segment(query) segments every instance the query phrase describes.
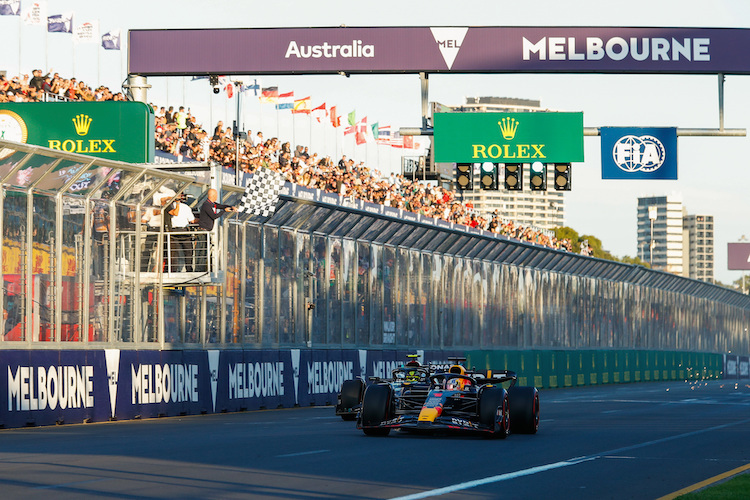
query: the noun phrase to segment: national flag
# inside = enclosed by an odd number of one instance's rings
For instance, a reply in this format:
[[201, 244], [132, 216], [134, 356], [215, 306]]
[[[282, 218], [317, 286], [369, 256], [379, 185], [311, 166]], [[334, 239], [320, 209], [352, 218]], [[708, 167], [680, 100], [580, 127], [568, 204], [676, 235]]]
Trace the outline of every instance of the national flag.
[[270, 215], [274, 212], [279, 200], [279, 194], [284, 185], [285, 181], [284, 176], [280, 173], [264, 167], [260, 167], [252, 176], [249, 180], [244, 194], [240, 201], [240, 205], [237, 209], [237, 213], [245, 213], [259, 215], [266, 217]]
[[355, 141], [358, 146], [367, 142], [367, 117], [365, 117], [357, 123], [356, 128]]
[[325, 102], [319, 106], [311, 110], [311, 117], [315, 117], [318, 122], [322, 124], [322, 120], [326, 118], [328, 115]]
[[276, 110], [292, 109], [294, 106], [294, 91], [278, 95], [278, 102], [276, 105]]
[[294, 106], [291, 113], [299, 113], [310, 114], [310, 96], [300, 99], [294, 99]]
[[68, 13], [60, 14], [47, 17], [47, 32], [72, 33], [73, 13], [69, 11]]
[[334, 106], [330, 108], [330, 118], [332, 125], [336, 128], [341, 126], [341, 117], [337, 115], [336, 106]]
[[73, 43], [93, 43], [99, 36], [99, 26], [98, 21], [89, 21], [77, 26], [73, 29]]
[[0, 15], [5, 16], [20, 16], [20, 0], [0, 0]]
[[253, 91], [255, 96], [257, 96], [260, 90], [260, 85], [257, 79], [253, 79], [253, 83], [245, 85], [245, 84], [241, 85], [241, 86], [239, 90], [241, 92], [246, 92], [251, 90]]
[[391, 137], [391, 128], [390, 124], [385, 126], [379, 126], [378, 131], [378, 136], [377, 134], [378, 139], [387, 139]]
[[348, 114], [348, 123], [353, 127], [357, 126], [356, 125], [356, 117], [355, 110], [354, 110]]
[[219, 87], [226, 91], [228, 98], [232, 98], [234, 94], [234, 85], [230, 77], [224, 76], [226, 75], [218, 76], [218, 83]]
[[262, 103], [267, 103], [276, 104], [278, 100], [278, 87], [274, 87], [262, 88], [262, 94], [258, 100]]
[[23, 10], [22, 15], [25, 24], [41, 26], [46, 22], [47, 14], [47, 2], [33, 2], [28, 7]]
[[376, 140], [379, 136], [379, 123], [377, 122], [371, 126], [372, 133], [372, 137]]
[[[102, 40], [101, 44], [104, 50], [120, 50], [121, 46], [121, 31], [118, 29], [109, 32], [103, 35], [101, 39]], [[196, 80], [196, 77], [192, 78]], [[208, 78], [207, 76], [204, 78]]]
[[348, 135], [354, 133], [356, 131], [354, 126], [348, 126], [344, 131], [344, 135]]

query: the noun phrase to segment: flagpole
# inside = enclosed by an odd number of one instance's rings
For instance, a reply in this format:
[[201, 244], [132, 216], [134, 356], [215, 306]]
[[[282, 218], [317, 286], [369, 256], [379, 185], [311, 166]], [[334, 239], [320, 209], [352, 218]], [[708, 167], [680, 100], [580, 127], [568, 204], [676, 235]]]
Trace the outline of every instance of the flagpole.
[[[18, 74], [20, 78], [21, 72], [22, 57], [22, 28], [23, 24], [21, 19], [22, 17], [21, 13], [19, 10], [18, 35]], [[46, 68], [46, 72], [48, 72], [48, 68]], [[20, 10], [20, 3], [19, 8]]]
[[[101, 63], [100, 59], [101, 51], [102, 50], [100, 46], [97, 46], [97, 87], [100, 87], [102, 85], [100, 67]], [[98, 43], [102, 42], [101, 41], [100, 26], [100, 21], [98, 18], [96, 24], [97, 29], [97, 33], [96, 33], [99, 38]]]

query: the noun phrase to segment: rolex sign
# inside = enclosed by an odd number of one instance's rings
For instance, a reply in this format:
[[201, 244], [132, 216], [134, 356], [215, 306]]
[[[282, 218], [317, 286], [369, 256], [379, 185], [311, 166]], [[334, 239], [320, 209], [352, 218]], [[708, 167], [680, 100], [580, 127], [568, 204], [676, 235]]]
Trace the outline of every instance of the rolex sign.
[[524, 113], [437, 113], [433, 114], [435, 162], [479, 163], [484, 162], [503, 163], [561, 163], [580, 162], [584, 161], [583, 146], [583, 113], [543, 112], [526, 112]]
[[106, 101], [102, 102], [0, 103], [0, 139], [37, 145], [68, 152], [133, 163], [153, 163], [154, 151], [154, 113], [147, 104], [139, 102]]

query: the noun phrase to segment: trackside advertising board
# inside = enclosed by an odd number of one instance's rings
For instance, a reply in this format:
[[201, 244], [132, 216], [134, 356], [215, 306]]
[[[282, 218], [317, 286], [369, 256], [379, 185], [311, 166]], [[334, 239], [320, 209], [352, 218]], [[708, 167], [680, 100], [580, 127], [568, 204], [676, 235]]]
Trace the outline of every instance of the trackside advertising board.
[[[516, 73], [549, 72], [608, 73], [750, 74], [750, 29], [650, 27], [458, 27], [342, 27], [140, 30], [129, 30], [129, 73], [142, 75], [257, 74], [414, 73], [419, 72], [488, 73], [497, 72]], [[262, 47], [262, 49], [237, 52], [226, 47]]]
[[600, 131], [601, 137], [601, 153], [602, 179], [653, 180], [677, 180], [677, 135], [676, 128], [634, 128], [602, 127]]
[[544, 163], [555, 163], [582, 162], [584, 158], [583, 147], [583, 113], [543, 112], [528, 112], [526, 113], [435, 113], [433, 117], [435, 162], [475, 163], [487, 161], [503, 163], [529, 163], [538, 161]]
[[146, 103], [127, 101], [106, 101], [102, 102], [56, 102], [0, 103], [0, 136], [7, 140], [32, 144], [69, 152], [134, 163], [150, 163], [154, 161], [154, 112]]
[[[146, 351], [107, 349], [103, 350], [3, 350], [0, 359], [0, 427], [12, 427], [120, 419], [141, 418], [285, 407], [334, 404], [342, 381], [362, 376], [390, 377], [393, 369], [403, 364], [412, 351], [384, 350], [242, 350]], [[464, 355], [458, 351], [416, 351], [422, 362], [447, 363], [448, 357]]]

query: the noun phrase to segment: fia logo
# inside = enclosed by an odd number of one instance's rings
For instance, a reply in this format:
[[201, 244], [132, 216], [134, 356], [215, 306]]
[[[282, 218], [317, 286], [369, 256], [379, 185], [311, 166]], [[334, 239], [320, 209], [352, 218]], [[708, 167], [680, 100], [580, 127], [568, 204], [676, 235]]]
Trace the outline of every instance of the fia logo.
[[661, 141], [655, 137], [650, 135], [637, 136], [631, 135], [625, 135], [616, 142], [613, 148], [613, 159], [616, 165], [625, 172], [636, 172], [640, 171], [646, 173], [654, 172], [663, 165], [666, 157], [666, 153], [665, 148]]

